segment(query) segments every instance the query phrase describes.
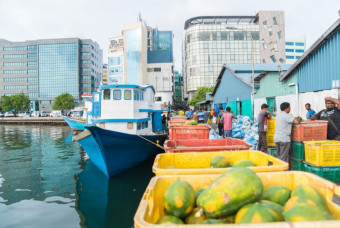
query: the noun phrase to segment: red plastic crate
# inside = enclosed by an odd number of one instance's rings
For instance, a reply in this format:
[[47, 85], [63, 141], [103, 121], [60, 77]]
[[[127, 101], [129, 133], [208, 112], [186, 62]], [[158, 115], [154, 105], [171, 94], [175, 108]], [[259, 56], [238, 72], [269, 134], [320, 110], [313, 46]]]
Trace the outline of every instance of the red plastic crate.
[[169, 126], [169, 138], [170, 140], [175, 139], [209, 139], [209, 132], [211, 127], [207, 125], [172, 125], [174, 126]]
[[182, 119], [187, 120], [187, 117], [186, 116], [174, 115], [176, 116], [173, 116], [170, 118], [172, 122], [172, 120], [177, 120]]
[[244, 150], [249, 150], [250, 146], [253, 146], [242, 140], [230, 138], [223, 139], [190, 139], [168, 140], [164, 143], [165, 153], [172, 153], [193, 152], [212, 152], [221, 151]]
[[180, 123], [183, 124], [189, 120], [186, 119], [175, 119], [168, 121], [168, 126], [172, 126]]
[[302, 123], [293, 125], [293, 129], [292, 140], [297, 142], [308, 141], [323, 140], [327, 139], [327, 127], [328, 121], [319, 120], [315, 120], [315, 121], [302, 122]]

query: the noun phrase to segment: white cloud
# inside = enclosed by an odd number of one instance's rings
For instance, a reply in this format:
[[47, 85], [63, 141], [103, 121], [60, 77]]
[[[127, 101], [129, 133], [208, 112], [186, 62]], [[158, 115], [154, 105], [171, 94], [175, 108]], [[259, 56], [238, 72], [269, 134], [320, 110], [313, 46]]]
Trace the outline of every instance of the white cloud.
[[129, 0], [122, 1], [114, 0], [52, 0], [0, 0], [0, 38], [17, 41], [37, 39], [71, 37], [88, 38], [97, 41], [103, 50], [105, 59], [108, 47], [108, 38], [113, 36], [120, 35], [124, 24], [136, 21], [139, 11], [149, 26], [157, 26], [161, 30], [172, 30], [175, 35], [174, 44], [175, 68], [181, 71], [181, 51], [184, 22], [191, 17], [209, 15], [252, 15], [261, 10], [285, 10], [286, 38], [297, 38], [306, 35], [308, 47], [338, 18], [339, 0], [325, 0], [321, 2], [317, 0], [220, 0]]

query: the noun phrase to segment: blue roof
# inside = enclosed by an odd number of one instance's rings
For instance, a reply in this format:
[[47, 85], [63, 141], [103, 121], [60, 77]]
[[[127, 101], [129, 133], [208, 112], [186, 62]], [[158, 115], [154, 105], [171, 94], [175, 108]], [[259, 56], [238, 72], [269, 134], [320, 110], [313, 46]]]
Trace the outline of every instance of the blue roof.
[[[278, 65], [281, 67], [281, 71], [285, 71], [289, 69], [292, 65], [292, 64], [255, 64], [254, 66], [254, 70], [256, 74], [256, 71], [261, 71], [258, 73], [265, 71], [278, 71]], [[238, 73], [238, 71], [243, 71], [252, 72], [252, 64], [226, 64], [226, 66], [233, 70], [234, 70], [235, 73]]]

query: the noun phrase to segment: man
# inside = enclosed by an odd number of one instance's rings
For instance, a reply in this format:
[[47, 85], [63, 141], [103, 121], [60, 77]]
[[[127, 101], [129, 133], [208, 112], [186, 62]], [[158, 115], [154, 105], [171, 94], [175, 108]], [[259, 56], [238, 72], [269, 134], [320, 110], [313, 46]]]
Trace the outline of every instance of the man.
[[222, 122], [223, 124], [225, 137], [232, 137], [232, 120], [238, 118], [233, 114], [231, 114], [231, 108], [229, 107], [226, 108], [226, 113], [223, 114], [222, 118]]
[[224, 129], [222, 121], [221, 122], [224, 113], [223, 112], [223, 108], [221, 107], [219, 108], [219, 112], [217, 118], [217, 119], [219, 134], [220, 136], [224, 136]]
[[[340, 141], [340, 100], [329, 97], [325, 97], [325, 103], [326, 109], [323, 110], [318, 113], [314, 116], [310, 116], [312, 120], [318, 119], [319, 120], [326, 120], [328, 121], [327, 132], [327, 139], [335, 140]], [[336, 108], [335, 104], [336, 105], [338, 106]]]
[[198, 123], [204, 123], [204, 113], [201, 108], [200, 108], [197, 114], [198, 118]]
[[204, 111], [204, 123], [208, 123], [207, 122], [209, 118], [209, 112], [206, 108]]
[[261, 110], [258, 116], [258, 130], [259, 138], [257, 151], [258, 150], [266, 153], [267, 151], [267, 146], [266, 133], [267, 129], [265, 127], [265, 118], [270, 119], [272, 117], [268, 109], [269, 106], [266, 104], [262, 104], [261, 106]]
[[310, 117], [315, 115], [317, 113], [315, 111], [311, 109], [311, 106], [308, 102], [307, 104], [306, 102], [305, 107], [307, 111], [306, 118], [308, 120], [310, 120]]
[[292, 128], [292, 124], [297, 124], [301, 122], [301, 117], [294, 118], [293, 116], [289, 115], [291, 109], [290, 108], [290, 104], [287, 102], [283, 102], [280, 106], [281, 113], [280, 111], [277, 116], [275, 121], [276, 125], [274, 137], [274, 142], [275, 142], [278, 154], [278, 158], [284, 161], [288, 161], [290, 145]]

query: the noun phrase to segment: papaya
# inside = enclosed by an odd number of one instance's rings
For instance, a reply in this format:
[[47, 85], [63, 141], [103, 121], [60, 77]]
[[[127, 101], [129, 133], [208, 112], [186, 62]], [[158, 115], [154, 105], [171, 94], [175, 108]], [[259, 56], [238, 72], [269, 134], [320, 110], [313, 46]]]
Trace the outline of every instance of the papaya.
[[283, 212], [283, 214], [285, 221], [297, 222], [306, 221], [318, 221], [327, 220], [331, 220], [334, 218], [327, 212], [325, 212], [322, 208], [318, 207], [314, 207], [309, 204], [305, 203], [301, 203], [292, 207], [288, 210]]
[[203, 210], [199, 208], [194, 208], [190, 215], [185, 218], [185, 223], [188, 224], [196, 224], [207, 219], [208, 219], [206, 215], [205, 215]]
[[309, 199], [315, 203], [318, 207], [321, 207], [327, 210], [328, 212], [328, 209], [325, 202], [323, 198], [320, 194], [315, 188], [310, 185], [301, 185], [297, 187], [292, 191], [291, 197], [296, 196], [300, 197], [305, 197]]
[[195, 192], [196, 198], [198, 198], [198, 197], [205, 189], [206, 188], [202, 188], [200, 189]]
[[184, 224], [184, 222], [180, 219], [174, 216], [170, 215], [166, 215], [162, 217], [157, 221], [156, 225], [157, 224]]
[[199, 223], [200, 224], [224, 224], [221, 220], [215, 219], [208, 219], [206, 220], [205, 220]]
[[223, 168], [230, 167], [230, 163], [229, 163], [227, 158], [223, 156], [217, 156], [213, 158], [210, 162], [210, 167], [213, 168]]
[[290, 197], [291, 193], [291, 190], [283, 186], [271, 186], [265, 189], [264, 190], [261, 199], [270, 201], [281, 205], [283, 207]]
[[220, 218], [235, 213], [238, 209], [247, 204], [257, 201], [261, 196], [263, 189], [263, 185], [261, 179], [251, 170], [247, 168], [232, 168], [232, 169], [223, 174], [214, 181], [212, 183], [209, 187], [198, 196], [197, 203], [198, 207], [201, 207], [209, 218]]
[[164, 195], [164, 205], [166, 210], [171, 214], [175, 216], [175, 217], [184, 218], [190, 214], [193, 209], [195, 205], [196, 199], [195, 192], [191, 185], [187, 182], [186, 181], [176, 180], [168, 187]]
[[266, 207], [271, 209], [275, 211], [276, 212], [275, 216], [278, 221], [283, 221], [284, 219], [282, 214], [284, 210], [284, 208], [280, 205], [276, 203], [270, 201], [264, 200], [260, 200], [262, 201], [259, 201], [263, 207]]
[[257, 202], [253, 204], [249, 204], [241, 208], [237, 213], [235, 219], [235, 223], [238, 224], [257, 223], [274, 222], [283, 221], [283, 218], [281, 214], [267, 205], [265, 205], [266, 203]]
[[235, 218], [236, 214], [232, 214], [234, 215], [230, 215], [223, 217], [219, 218], [219, 221], [220, 219], [223, 223], [228, 224], [234, 224], [235, 222]]
[[304, 196], [293, 196], [287, 201], [284, 207], [285, 212], [286, 211], [297, 205], [303, 204], [307, 204], [313, 207], [317, 207], [316, 203], [313, 201]]
[[249, 160], [243, 159], [245, 160], [241, 160], [237, 162], [236, 162], [231, 166], [233, 167], [251, 167], [256, 166], [254, 163]]

